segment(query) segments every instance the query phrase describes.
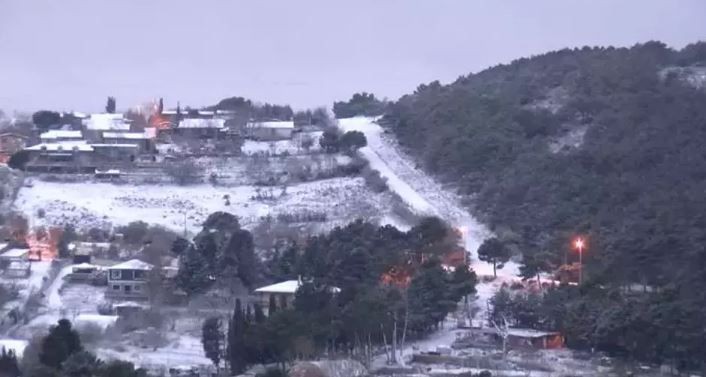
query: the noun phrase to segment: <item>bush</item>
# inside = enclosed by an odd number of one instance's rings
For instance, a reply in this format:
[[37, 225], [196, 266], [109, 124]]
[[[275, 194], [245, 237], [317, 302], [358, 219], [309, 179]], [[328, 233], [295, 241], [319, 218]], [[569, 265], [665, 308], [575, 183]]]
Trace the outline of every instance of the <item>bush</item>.
[[191, 160], [183, 160], [185, 161], [174, 162], [167, 165], [164, 172], [171, 177], [173, 181], [179, 185], [185, 185], [198, 183], [201, 178], [200, 168]]
[[379, 193], [383, 192], [388, 190], [387, 179], [381, 176], [381, 175], [378, 171], [367, 166], [363, 170], [361, 174], [364, 179], [366, 183], [374, 192]]

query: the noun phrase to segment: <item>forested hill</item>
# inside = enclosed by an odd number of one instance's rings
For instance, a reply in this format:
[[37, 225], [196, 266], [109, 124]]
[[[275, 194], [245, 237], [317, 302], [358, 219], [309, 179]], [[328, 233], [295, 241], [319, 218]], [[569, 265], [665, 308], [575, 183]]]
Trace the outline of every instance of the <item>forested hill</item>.
[[[508, 242], [517, 243], [525, 258], [524, 272], [530, 277], [538, 270], [552, 271], [560, 265], [574, 235], [582, 234], [589, 238], [584, 260], [586, 281], [617, 292], [634, 283], [644, 284], [647, 291], [654, 292], [629, 309], [656, 317], [640, 318], [641, 324], [634, 334], [653, 337], [642, 352], [649, 357], [665, 357], [665, 345], [655, 345], [658, 328], [662, 335], [680, 334], [680, 352], [705, 352], [706, 286], [706, 91], [697, 88], [699, 81], [694, 72], [703, 72], [706, 61], [706, 43], [696, 43], [677, 52], [656, 41], [627, 48], [597, 48], [567, 49], [516, 61], [462, 77], [450, 85], [426, 84], [392, 104], [382, 122], [424, 167], [469, 195], [477, 212], [495, 229], [507, 228], [511, 231], [498, 232]], [[611, 340], [613, 345], [638, 344], [621, 338], [630, 332], [611, 322], [622, 335]], [[588, 342], [598, 342], [595, 327], [586, 337]], [[615, 309], [629, 307], [617, 295]], [[679, 322], [665, 324], [669, 311]], [[649, 306], [655, 302], [677, 304], [672, 306]], [[627, 318], [627, 311], [615, 316]], [[664, 310], [656, 315], [649, 310]]]

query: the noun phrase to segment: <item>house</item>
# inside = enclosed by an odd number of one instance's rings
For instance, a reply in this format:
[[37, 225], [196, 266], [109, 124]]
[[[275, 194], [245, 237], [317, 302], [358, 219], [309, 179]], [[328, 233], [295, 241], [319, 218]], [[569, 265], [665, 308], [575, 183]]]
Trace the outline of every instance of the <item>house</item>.
[[94, 265], [87, 263], [81, 263], [73, 266], [71, 274], [67, 276], [67, 279], [74, 282], [85, 282], [93, 280], [96, 277], [100, 270], [99, 266]]
[[148, 299], [147, 285], [148, 275], [153, 268], [151, 264], [135, 259], [112, 266], [108, 268], [108, 287], [105, 294], [106, 298], [119, 299]]
[[21, 150], [25, 147], [28, 137], [18, 134], [9, 132], [7, 133], [0, 133], [0, 163], [6, 163], [13, 154]]
[[146, 132], [107, 131], [102, 133], [103, 142], [107, 144], [136, 144], [140, 153], [150, 153], [154, 152], [154, 147], [151, 135]]
[[26, 171], [39, 172], [64, 173], [91, 173], [95, 170], [96, 166], [95, 162], [92, 157], [94, 152], [94, 148], [83, 140], [77, 140], [73, 141], [63, 141], [48, 143], [41, 143], [24, 149], [30, 153], [29, 160], [26, 166]]
[[53, 143], [63, 141], [78, 141], [83, 140], [83, 133], [79, 130], [50, 130], [40, 134], [40, 138], [42, 142], [47, 143]]
[[[289, 280], [259, 288], [254, 291], [256, 297], [256, 301], [264, 311], [267, 316], [268, 314], [270, 300], [274, 299], [275, 302], [278, 308], [285, 308], [290, 307], [293, 305], [296, 293], [303, 283], [300, 279], [298, 280]], [[330, 291], [335, 294], [340, 292], [340, 289], [336, 287], [331, 287]]]
[[29, 276], [31, 269], [31, 265], [28, 259], [29, 252], [30, 250], [26, 248], [11, 248], [4, 251], [0, 255], [0, 267], [3, 272], [3, 276], [7, 277], [22, 278]]
[[294, 131], [294, 121], [263, 121], [259, 122], [251, 121], [246, 124], [243, 132], [245, 137], [254, 139], [267, 141], [291, 139]]
[[175, 135], [192, 138], [212, 139], [220, 137], [225, 126], [226, 120], [222, 119], [185, 118], [179, 121], [177, 127], [172, 130]]
[[[506, 330], [507, 332], [507, 345], [509, 348], [522, 349], [551, 349], [562, 348], [564, 345], [564, 338], [561, 333], [552, 331], [543, 331], [532, 329], [514, 328], [510, 328]], [[502, 341], [502, 337], [497, 329], [485, 328], [483, 332], [494, 337], [498, 341]]]

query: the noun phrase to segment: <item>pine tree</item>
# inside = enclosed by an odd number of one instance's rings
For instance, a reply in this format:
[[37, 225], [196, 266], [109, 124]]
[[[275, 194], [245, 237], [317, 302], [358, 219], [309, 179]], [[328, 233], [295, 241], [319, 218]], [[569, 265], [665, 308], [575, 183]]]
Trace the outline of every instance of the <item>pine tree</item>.
[[217, 317], [209, 317], [204, 322], [202, 328], [202, 343], [205, 355], [213, 362], [217, 369], [219, 368], [221, 358], [222, 340], [223, 336], [220, 319]]
[[116, 100], [114, 97], [110, 96], [109, 96], [107, 100], [106, 107], [105, 106], [106, 113], [115, 113], [116, 109]]
[[179, 261], [179, 269], [176, 278], [177, 285], [186, 292], [190, 294], [201, 292], [208, 288], [212, 282], [211, 275], [208, 264], [205, 259], [197, 249], [193, 247], [189, 247], [185, 253], [181, 257]]
[[449, 282], [451, 290], [451, 296], [456, 302], [462, 298], [475, 293], [476, 291], [477, 277], [474, 271], [468, 265], [463, 265], [456, 268], [449, 278]]
[[497, 238], [490, 238], [483, 242], [478, 249], [478, 256], [479, 260], [490, 263], [492, 263], [493, 267], [494, 276], [497, 277], [497, 268], [502, 269], [504, 265], [510, 258], [510, 250]]
[[52, 326], [48, 335], [42, 341], [39, 357], [41, 363], [49, 367], [56, 369], [60, 369], [63, 362], [71, 355], [82, 350], [82, 347], [78, 333], [73, 329], [70, 321], [66, 319], [61, 319], [56, 326]]
[[245, 316], [239, 299], [237, 299], [235, 307], [228, 331], [228, 356], [230, 363], [230, 370], [232, 375], [236, 375], [241, 373], [245, 370], [247, 365], [246, 352], [245, 335], [246, 325]]

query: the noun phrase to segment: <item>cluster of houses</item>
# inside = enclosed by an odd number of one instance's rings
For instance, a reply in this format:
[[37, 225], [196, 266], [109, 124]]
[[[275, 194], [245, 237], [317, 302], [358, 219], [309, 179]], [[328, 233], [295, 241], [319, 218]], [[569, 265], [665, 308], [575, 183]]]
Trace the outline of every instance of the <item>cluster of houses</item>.
[[71, 113], [71, 118], [79, 121], [66, 125], [58, 125], [47, 131], [40, 134], [38, 140], [14, 133], [0, 134], [0, 163], [6, 163], [13, 154], [21, 150], [27, 151], [27, 156], [26, 171], [56, 173], [96, 173], [131, 167], [140, 162], [149, 162], [156, 161], [157, 143], [167, 143], [175, 139], [201, 141], [207, 140], [222, 141], [245, 139], [268, 141], [290, 139], [295, 131], [294, 121], [288, 120], [244, 120], [235, 111], [223, 110], [161, 110], [149, 118], [147, 125], [137, 125], [121, 113], [99, 113], [93, 114]]

